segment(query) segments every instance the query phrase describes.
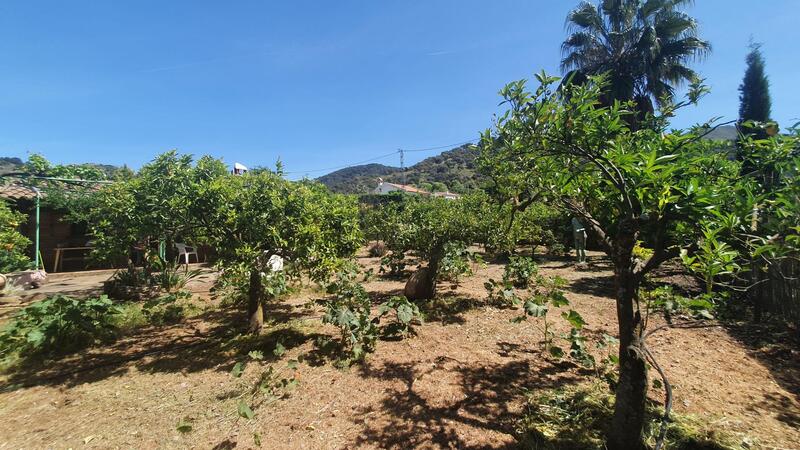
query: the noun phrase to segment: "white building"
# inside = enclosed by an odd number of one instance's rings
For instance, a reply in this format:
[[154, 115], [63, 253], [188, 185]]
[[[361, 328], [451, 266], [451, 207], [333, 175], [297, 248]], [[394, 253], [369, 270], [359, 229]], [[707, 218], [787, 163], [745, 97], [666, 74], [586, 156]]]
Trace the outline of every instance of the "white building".
[[420, 195], [431, 195], [431, 193], [417, 188], [412, 186], [392, 183], [386, 182], [379, 178], [379, 184], [373, 192], [375, 194], [387, 194], [391, 192], [401, 191], [403, 192]]

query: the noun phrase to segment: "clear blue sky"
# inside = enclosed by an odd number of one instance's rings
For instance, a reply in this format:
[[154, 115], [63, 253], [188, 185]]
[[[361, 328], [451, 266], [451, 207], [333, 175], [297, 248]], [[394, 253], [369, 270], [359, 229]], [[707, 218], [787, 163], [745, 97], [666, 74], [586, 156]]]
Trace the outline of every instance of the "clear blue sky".
[[[490, 124], [498, 102], [497, 91], [508, 81], [527, 77], [541, 69], [557, 73], [565, 16], [578, 0], [550, 0], [302, 1], [20, 1], [5, 0], [0, 9], [0, 156], [26, 157], [28, 152], [40, 152], [55, 162], [95, 162], [138, 167], [162, 151], [174, 148], [197, 155], [208, 154], [249, 165], [272, 165], [279, 156], [294, 177], [323, 175], [318, 169], [349, 164], [388, 153], [400, 147], [410, 149], [439, 146], [472, 139]], [[715, 46], [711, 57], [695, 67], [706, 77], [714, 92], [697, 108], [683, 112], [675, 124], [682, 127], [715, 115], [735, 119], [748, 37], [763, 42], [773, 94], [773, 116], [785, 125], [800, 117], [800, 0], [700, 0], [690, 11], [701, 23], [701, 34]], [[409, 153], [407, 164], [437, 153], [438, 151]], [[395, 155], [378, 162], [399, 165]]]

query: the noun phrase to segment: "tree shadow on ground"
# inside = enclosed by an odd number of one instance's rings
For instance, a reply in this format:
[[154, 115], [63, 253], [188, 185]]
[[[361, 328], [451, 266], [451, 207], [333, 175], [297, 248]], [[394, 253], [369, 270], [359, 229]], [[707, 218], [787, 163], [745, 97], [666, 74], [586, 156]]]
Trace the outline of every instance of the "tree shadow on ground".
[[767, 395], [762, 401], [754, 405], [766, 410], [778, 412], [777, 418], [788, 425], [795, 427], [800, 427], [800, 415], [795, 402], [800, 403], [800, 358], [797, 350], [800, 346], [800, 338], [796, 330], [787, 329], [786, 323], [765, 323], [761, 324], [745, 323], [728, 323], [723, 325], [728, 334], [746, 347], [749, 355], [753, 357], [769, 370], [774, 380], [784, 389], [790, 393], [791, 397], [775, 393]]
[[247, 322], [242, 311], [236, 308], [211, 309], [174, 325], [161, 327], [147, 326], [139, 329], [111, 344], [99, 345], [71, 355], [30, 357], [24, 360], [8, 373], [5, 385], [0, 386], [0, 390], [11, 390], [23, 387], [50, 385], [63, 385], [68, 388], [117, 376], [122, 376], [133, 367], [140, 371], [192, 373], [210, 369], [222, 371], [228, 371], [240, 356], [254, 350], [261, 350], [268, 361], [273, 357], [273, 351], [279, 341], [287, 350], [317, 337], [315, 333], [293, 325], [308, 314], [284, 304], [270, 304], [267, 312], [276, 325], [266, 326], [260, 335], [246, 335]]
[[[559, 387], [578, 382], [583, 376], [568, 370], [571, 366], [563, 364], [551, 364], [541, 360], [536, 360], [537, 368], [528, 360], [516, 360], [505, 363], [477, 363], [467, 364], [445, 356], [441, 356], [436, 359], [411, 363], [388, 363], [379, 367], [366, 365], [361, 368], [361, 376], [398, 381], [396, 390], [388, 390], [378, 409], [388, 416], [387, 420], [375, 423], [366, 420], [377, 408], [366, 407], [355, 412], [353, 421], [363, 428], [353, 445], [358, 446], [367, 445], [382, 448], [407, 448], [421, 446], [468, 449], [501, 448], [518, 448], [514, 439], [516, 422], [524, 390], [534, 387], [540, 389]], [[504, 442], [498, 443], [498, 434], [507, 436]]]
[[613, 275], [590, 275], [589, 271], [583, 276], [575, 280], [571, 281], [567, 287], [568, 291], [578, 294], [592, 295], [593, 296], [614, 298], [614, 280]]

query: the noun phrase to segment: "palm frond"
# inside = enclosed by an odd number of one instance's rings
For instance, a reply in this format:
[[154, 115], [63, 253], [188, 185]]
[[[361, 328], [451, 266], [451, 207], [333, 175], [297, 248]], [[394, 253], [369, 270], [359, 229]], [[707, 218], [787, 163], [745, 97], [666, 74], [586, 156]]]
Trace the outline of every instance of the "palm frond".
[[599, 12], [595, 6], [587, 1], [583, 1], [567, 15], [566, 24], [567, 29], [571, 31], [584, 30], [589, 30], [596, 33], [601, 33], [603, 30], [603, 20]]

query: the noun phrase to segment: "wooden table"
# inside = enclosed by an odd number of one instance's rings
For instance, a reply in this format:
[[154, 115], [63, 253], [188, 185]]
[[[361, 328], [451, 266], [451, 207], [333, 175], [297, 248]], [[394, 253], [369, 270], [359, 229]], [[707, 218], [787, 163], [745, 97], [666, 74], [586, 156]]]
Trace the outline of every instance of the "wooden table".
[[85, 247], [56, 247], [53, 267], [53, 273], [58, 272], [61, 268], [64, 260], [71, 260], [84, 259], [83, 257], [79, 258], [67, 258], [63, 257], [63, 253], [67, 251], [86, 250], [92, 250], [94, 247], [83, 246]]

